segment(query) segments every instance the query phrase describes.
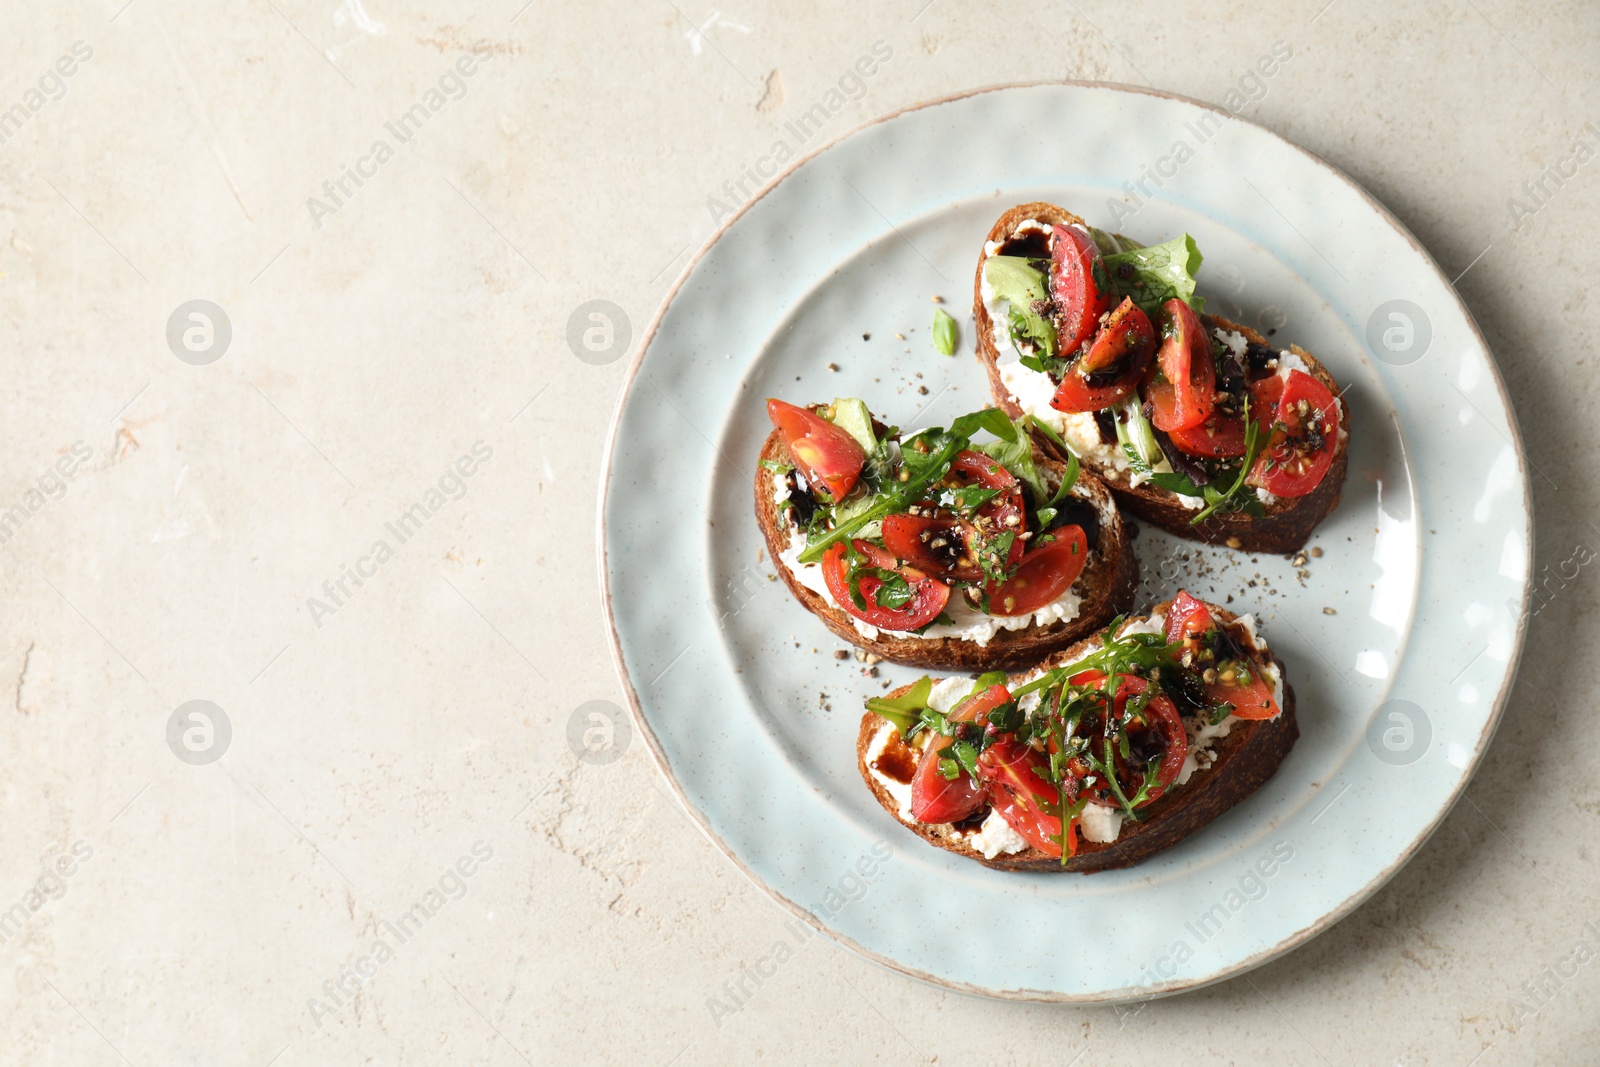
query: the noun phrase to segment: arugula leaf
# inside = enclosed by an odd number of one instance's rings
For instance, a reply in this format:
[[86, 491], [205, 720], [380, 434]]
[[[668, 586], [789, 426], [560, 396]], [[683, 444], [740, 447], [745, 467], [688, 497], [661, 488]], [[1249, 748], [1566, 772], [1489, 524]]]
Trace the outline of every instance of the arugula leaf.
[[995, 685], [1002, 685], [1006, 683], [1007, 675], [1005, 671], [991, 671], [980, 674], [975, 680], [974, 686], [969, 692], [968, 697], [974, 696]]
[[957, 323], [944, 309], [936, 309], [932, 329], [932, 337], [935, 348], [941, 355], [954, 356], [957, 347], [958, 339]]
[[768, 459], [763, 459], [758, 462], [761, 467], [771, 472], [776, 473], [781, 475], [786, 474], [793, 469], [792, 465], [784, 463], [780, 461]]
[[[1053, 495], [1036, 509], [1036, 516], [1041, 529], [1047, 529], [1057, 514], [1059, 504], [1068, 497], [1080, 473], [1080, 465], [1077, 455], [1053, 429], [1030, 414], [1025, 420], [1050, 440], [1067, 456], [1067, 464], [1062, 479]], [[1036, 545], [1049, 542], [1041, 540]]]
[[1036, 352], [1032, 354], [1024, 354], [1018, 359], [1021, 365], [1030, 369], [1050, 376], [1053, 381], [1059, 381], [1064, 378], [1071, 365], [1071, 360], [1045, 355]]
[[969, 439], [980, 430], [985, 430], [997, 437], [1008, 441], [1012, 440], [1020, 433], [1003, 410], [996, 408], [985, 408], [961, 416], [953, 421], [950, 430], [951, 434]]
[[990, 457], [1028, 486], [1036, 506], [1044, 504], [1051, 495], [1034, 459], [1032, 443], [1021, 420], [1014, 422], [1016, 433], [1012, 439], [986, 442], [977, 446], [977, 450]]
[[939, 504], [969, 517], [999, 494], [1002, 490], [995, 488], [987, 488], [977, 485], [971, 485], [945, 489], [937, 500]]
[[1054, 325], [1035, 310], [1036, 305], [1048, 301], [1047, 272], [1033, 266], [1036, 261], [1016, 256], [990, 256], [985, 260], [984, 275], [995, 296], [1008, 302], [1008, 325], [1012, 339], [1019, 349], [1027, 343], [1047, 357], [1055, 357], [1057, 349], [1057, 339]]
[[927, 704], [934, 683], [931, 677], [924, 676], [916, 681], [905, 693], [898, 697], [872, 697], [867, 699], [866, 708], [893, 723], [903, 735], [907, 734]]
[[1198, 314], [1203, 310], [1204, 300], [1195, 295], [1195, 276], [1203, 259], [1192, 237], [1185, 234], [1164, 243], [1105, 255], [1106, 274], [1112, 290], [1119, 297], [1129, 297], [1155, 321], [1164, 301], [1175, 297], [1185, 302]]

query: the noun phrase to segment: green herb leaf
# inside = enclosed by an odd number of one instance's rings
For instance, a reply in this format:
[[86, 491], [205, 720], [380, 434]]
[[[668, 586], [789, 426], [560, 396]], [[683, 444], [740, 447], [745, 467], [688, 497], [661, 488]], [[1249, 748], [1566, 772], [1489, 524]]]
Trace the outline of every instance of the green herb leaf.
[[1105, 255], [1106, 276], [1113, 291], [1118, 297], [1129, 297], [1155, 321], [1163, 302], [1175, 297], [1185, 302], [1198, 314], [1203, 311], [1204, 301], [1195, 295], [1195, 277], [1203, 258], [1191, 236], [1185, 234], [1161, 244]]
[[999, 494], [1002, 490], [972, 485], [946, 489], [942, 492], [937, 502], [940, 506], [947, 507], [965, 516], [969, 517]]
[[1004, 581], [1008, 576], [1007, 563], [1012, 546], [1015, 540], [1015, 532], [1007, 530], [980, 544], [976, 552], [980, 567], [986, 577], [995, 582]]
[[954, 356], [958, 343], [958, 333], [956, 321], [942, 309], [935, 309], [932, 331], [932, 338], [936, 350], [946, 356]]
[[1023, 422], [1019, 420], [1013, 424], [1015, 432], [1010, 440], [998, 440], [981, 444], [976, 449], [993, 459], [1027, 486], [1036, 507], [1046, 503], [1051, 495], [1035, 460], [1033, 443], [1025, 429]]
[[1007, 676], [1006, 672], [997, 670], [983, 673], [976, 678], [973, 687], [969, 692], [968, 697], [974, 696], [996, 685], [1006, 684]]
[[905, 693], [898, 697], [873, 697], [866, 700], [866, 708], [895, 724], [903, 735], [907, 734], [925, 708], [934, 684], [932, 678], [924, 676], [916, 681]]
[[951, 748], [952, 753], [962, 768], [972, 777], [976, 779], [979, 775], [977, 765], [978, 750], [968, 741], [957, 741]]
[[995, 295], [1009, 304], [1008, 324], [1013, 342], [1021, 349], [1025, 345], [1033, 346], [1041, 355], [1053, 358], [1056, 354], [1057, 337], [1053, 324], [1036, 310], [1036, 305], [1048, 301], [1047, 272], [1034, 265], [1042, 262], [1014, 256], [990, 256], [984, 263], [985, 278]]
[[1135, 242], [1119, 234], [1112, 233], [1090, 226], [1088, 231], [1104, 256], [1133, 251], [1140, 247]]
[[874, 567], [862, 567], [849, 572], [848, 587], [851, 599], [858, 609], [865, 609], [867, 605], [865, 595], [860, 588], [862, 580], [869, 577], [877, 579], [880, 583], [873, 595], [874, 603], [880, 607], [890, 609], [900, 608], [911, 601], [913, 593], [905, 578], [896, 571]]

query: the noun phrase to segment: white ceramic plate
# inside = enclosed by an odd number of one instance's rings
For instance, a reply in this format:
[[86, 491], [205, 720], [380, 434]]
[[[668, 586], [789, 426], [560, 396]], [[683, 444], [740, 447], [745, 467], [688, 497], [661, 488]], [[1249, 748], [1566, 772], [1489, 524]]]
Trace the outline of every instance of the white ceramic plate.
[[[1516, 428], [1490, 353], [1446, 278], [1397, 221], [1339, 172], [1268, 131], [1192, 101], [1105, 85], [1039, 84], [984, 90], [886, 116], [810, 156], [745, 205], [691, 263], [644, 337], [614, 422], [602, 492], [602, 576], [618, 662], [641, 734], [704, 831], [756, 882], [812, 923], [868, 957], [928, 981], [993, 996], [1062, 1001], [1122, 1000], [1177, 991], [1234, 975], [1303, 943], [1366, 899], [1420, 847], [1460, 793], [1490, 741], [1520, 650], [1529, 577], [1530, 511]], [[1149, 603], [1179, 586], [1256, 614], [1298, 693], [1301, 739], [1274, 778], [1256, 794], [1178, 846], [1131, 869], [1083, 876], [1000, 873], [925, 845], [880, 810], [858, 778], [853, 749], [864, 695], [919, 673], [886, 666], [874, 680], [773, 580], [751, 511], [755, 455], [768, 429], [764, 397], [807, 403], [855, 394], [902, 427], [940, 424], [987, 401], [969, 322], [973, 271], [987, 227], [1011, 204], [1044, 198], [1148, 243], [1191, 232], [1206, 258], [1199, 280], [1212, 309], [1307, 347], [1345, 384], [1355, 437], [1342, 502], [1312, 542], [1324, 550], [1302, 582], [1288, 560], [1201, 549], [1148, 530], [1137, 540]], [[964, 325], [958, 358], [936, 355], [928, 338], [935, 293]]]

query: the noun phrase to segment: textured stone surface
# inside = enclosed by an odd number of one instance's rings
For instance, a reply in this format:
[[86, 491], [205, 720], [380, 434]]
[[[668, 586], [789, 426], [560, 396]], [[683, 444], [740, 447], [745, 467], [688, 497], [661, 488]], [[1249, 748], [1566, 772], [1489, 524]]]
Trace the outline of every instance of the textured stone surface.
[[[0, 1062], [33, 1064], [654, 1063], [1161, 1063], [1590, 1063], [1600, 964], [1568, 962], [1579, 939], [1600, 951], [1599, 825], [1595, 570], [1573, 563], [1577, 544], [1600, 548], [1595, 405], [1600, 161], [1582, 167], [1540, 205], [1522, 191], [1581, 137], [1600, 146], [1599, 13], [1592, 5], [1213, 4], [1201, 7], [1047, 4], [999, 15], [946, 1], [823, 5], [797, 15], [753, 5], [483, 3], [459, 15], [386, 0], [218, 4], [181, 0], [11, 3], [0, 17], [0, 108], [23, 107], [0, 149], [0, 331], [10, 386], [0, 394], [0, 506], [30, 509], [0, 551], [0, 909], [24, 905], [0, 948]], [[1457, 283], [1497, 354], [1523, 424], [1539, 522], [1534, 568], [1553, 576], [1498, 741], [1462, 802], [1413, 864], [1332, 932], [1246, 978], [1132, 1011], [980, 1003], [913, 983], [791, 928], [787, 914], [735, 871], [676, 808], [639, 743], [610, 765], [579, 764], [565, 744], [569, 717], [586, 700], [622, 700], [603, 641], [592, 530], [602, 438], [627, 362], [586, 365], [566, 347], [567, 317], [584, 300], [614, 300], [639, 331], [713, 221], [707, 204], [879, 39], [895, 53], [826, 134], [912, 102], [991, 82], [1070, 77], [1148, 84], [1220, 104], [1276, 40], [1296, 57], [1241, 111], [1342, 167], [1398, 213]], [[224, 308], [233, 334], [223, 358], [200, 368], [175, 359], [164, 334], [174, 308], [197, 298]], [[220, 761], [181, 763], [166, 740], [173, 709], [199, 698], [223, 708], [233, 735]], [[737, 1012], [714, 1014], [710, 1001], [784, 939], [793, 954]], [[398, 948], [359, 994], [338, 1005], [323, 989], [383, 937]], [[386, 128], [444, 78], [449, 97], [404, 144]], [[403, 543], [385, 528], [444, 479], [445, 502]], [[440, 906], [403, 941], [388, 930], [432, 890]], [[64, 456], [72, 478], [31, 510], [29, 490]], [[358, 565], [370, 575], [334, 600], [321, 589]], [[364, 173], [336, 202], [321, 190], [349, 167]], [[448, 74], [476, 45], [483, 59], [457, 83]], [[473, 475], [446, 477], [482, 441]], [[1538, 208], [1514, 226], [1510, 197]], [[360, 562], [381, 538], [394, 556]]]

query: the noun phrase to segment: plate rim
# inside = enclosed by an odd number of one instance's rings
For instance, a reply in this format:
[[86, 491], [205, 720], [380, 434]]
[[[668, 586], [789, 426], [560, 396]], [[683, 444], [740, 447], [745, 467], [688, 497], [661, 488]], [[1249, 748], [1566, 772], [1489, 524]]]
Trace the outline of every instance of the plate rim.
[[[645, 328], [618, 391], [604, 441], [596, 507], [597, 562], [602, 608], [610, 653], [634, 725], [681, 808], [702, 834], [752, 883], [809, 926], [871, 962], [934, 986], [998, 1000], [1040, 1003], [1109, 1004], [1148, 1000], [1194, 991], [1244, 975], [1299, 948], [1332, 927], [1368, 901], [1422, 850], [1454, 809], [1478, 771], [1499, 726], [1519, 669], [1526, 636], [1533, 575], [1534, 511], [1522, 434], [1515, 410], [1494, 352], [1453, 282], [1409, 228], [1359, 182], [1332, 163], [1267, 126], [1207, 102], [1155, 88], [1111, 81], [1068, 79], [1039, 79], [988, 84], [904, 105], [861, 122], [795, 160], [770, 179], [716, 227], [683, 266]], [[1160, 982], [1134, 998], [1027, 989], [994, 989], [922, 971], [867, 947], [825, 924], [809, 909], [789, 899], [755, 873], [732, 848], [713, 831], [704, 815], [691, 803], [648, 722], [626, 666], [613, 607], [609, 568], [610, 546], [606, 536], [607, 503], [623, 410], [666, 314], [698, 264], [725, 234], [766, 195], [812, 160], [863, 131], [905, 114], [995, 92], [1040, 87], [1092, 88], [1137, 94], [1188, 104], [1257, 128], [1346, 184], [1417, 253], [1450, 294], [1470, 333], [1486, 356], [1490, 376], [1502, 404], [1521, 483], [1529, 564], [1503, 679], [1462, 776], [1434, 817], [1390, 864], [1315, 921], [1282, 937], [1276, 944], [1226, 966], [1208, 977]]]

